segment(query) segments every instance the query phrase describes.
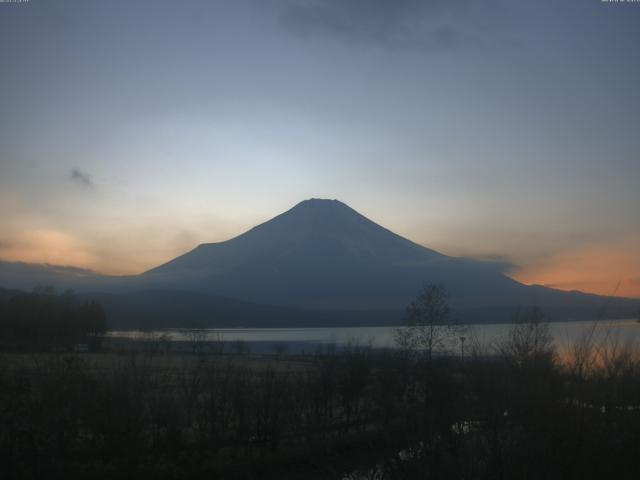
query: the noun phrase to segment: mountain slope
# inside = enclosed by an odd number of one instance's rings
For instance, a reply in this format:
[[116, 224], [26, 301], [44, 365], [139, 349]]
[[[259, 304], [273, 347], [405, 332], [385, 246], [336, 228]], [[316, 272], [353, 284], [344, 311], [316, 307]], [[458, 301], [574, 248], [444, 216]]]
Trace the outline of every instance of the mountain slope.
[[446, 256], [416, 244], [378, 225], [337, 200], [310, 199], [300, 203], [288, 211], [228, 241], [203, 245], [142, 275], [139, 279], [143, 284], [208, 292], [260, 303], [309, 307], [352, 308], [394, 308], [405, 305], [425, 282], [439, 282], [445, 284], [460, 305], [474, 303], [480, 305], [512, 303], [517, 295], [526, 295], [526, 287], [505, 276], [496, 264]]

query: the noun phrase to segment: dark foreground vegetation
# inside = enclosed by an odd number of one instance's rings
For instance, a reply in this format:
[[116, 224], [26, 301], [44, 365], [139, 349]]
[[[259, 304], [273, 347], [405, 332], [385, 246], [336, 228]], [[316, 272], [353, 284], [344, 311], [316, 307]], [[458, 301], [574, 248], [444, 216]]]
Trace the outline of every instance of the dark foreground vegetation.
[[248, 355], [218, 355], [135, 352], [2, 354], [0, 366], [0, 479], [228, 478], [539, 479], [637, 478], [640, 453], [640, 365], [637, 353], [613, 341], [596, 346], [586, 337], [567, 358], [557, 357], [543, 323], [522, 323], [488, 355], [469, 346], [464, 356], [432, 357], [412, 348], [381, 352], [357, 345], [338, 352], [330, 348], [308, 357], [252, 357]]
[[0, 289], [0, 349], [6, 351], [71, 351], [81, 346], [85, 349], [99, 350], [102, 338], [107, 329], [107, 320], [102, 306], [94, 301], [82, 301], [70, 290], [58, 295], [52, 287], [37, 287], [31, 292], [11, 291]]
[[[339, 350], [329, 346], [313, 355], [287, 356], [283, 347], [270, 356], [252, 356], [242, 347], [225, 356], [222, 342], [210, 342], [195, 330], [190, 353], [177, 353], [165, 337], [150, 338], [127, 350], [105, 349], [101, 342], [107, 323], [100, 305], [79, 300], [70, 292], [58, 296], [46, 288], [4, 297], [0, 303], [0, 479], [272, 478], [399, 479], [541, 479], [638, 478], [640, 451], [640, 357], [636, 349], [618, 342], [612, 333], [595, 343], [597, 325], [568, 351], [557, 354], [541, 311], [520, 311], [509, 336], [485, 352], [459, 327], [450, 322], [446, 289], [429, 284], [407, 310], [407, 327], [397, 330], [397, 350], [381, 350], [355, 344]], [[451, 339], [459, 341], [457, 353], [439, 354]]]

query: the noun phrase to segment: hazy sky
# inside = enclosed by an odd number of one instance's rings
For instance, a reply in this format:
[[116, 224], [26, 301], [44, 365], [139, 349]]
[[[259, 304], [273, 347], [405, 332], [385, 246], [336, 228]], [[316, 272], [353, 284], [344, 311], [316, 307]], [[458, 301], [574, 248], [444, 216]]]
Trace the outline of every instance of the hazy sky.
[[0, 259], [86, 266], [106, 273], [137, 273], [202, 243], [227, 239], [309, 197], [337, 198], [381, 224], [417, 242], [446, 253], [510, 261], [515, 279], [610, 294], [620, 280], [619, 294], [640, 297], [640, 3], [604, 3], [599, 0], [462, 1], [440, 0], [128, 0], [31, 0], [25, 3], [0, 3]]

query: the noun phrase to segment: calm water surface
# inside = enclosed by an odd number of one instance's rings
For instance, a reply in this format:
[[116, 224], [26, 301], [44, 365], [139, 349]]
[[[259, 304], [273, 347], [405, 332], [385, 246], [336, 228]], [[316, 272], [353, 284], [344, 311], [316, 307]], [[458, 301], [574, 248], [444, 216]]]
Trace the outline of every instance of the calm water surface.
[[[279, 345], [286, 345], [290, 351], [310, 350], [321, 345], [345, 346], [349, 344], [370, 345], [380, 348], [393, 346], [394, 332], [398, 327], [343, 327], [341, 328], [230, 328], [197, 330], [200, 341], [220, 342], [245, 342], [264, 351]], [[612, 320], [596, 322], [558, 322], [549, 324], [557, 349], [563, 352], [572, 344], [593, 331], [595, 340], [617, 341], [621, 343], [635, 342], [640, 345], [640, 324], [635, 320]], [[465, 327], [466, 331], [457, 335], [450, 348], [456, 348], [460, 336], [464, 336], [466, 345], [476, 342], [483, 347], [490, 347], [506, 337], [512, 324], [484, 324]], [[194, 340], [194, 330], [182, 329], [166, 329], [151, 331], [113, 331], [108, 334], [112, 339], [146, 340], [163, 335], [175, 342], [189, 342]]]

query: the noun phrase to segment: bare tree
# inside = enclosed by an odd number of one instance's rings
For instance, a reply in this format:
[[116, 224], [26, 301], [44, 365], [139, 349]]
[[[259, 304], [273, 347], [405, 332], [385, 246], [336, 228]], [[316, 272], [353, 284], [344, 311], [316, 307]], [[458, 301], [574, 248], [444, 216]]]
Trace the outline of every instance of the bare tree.
[[288, 347], [286, 343], [280, 342], [273, 345], [273, 352], [276, 358], [277, 359], [281, 359], [287, 353]]
[[222, 332], [215, 332], [212, 336], [211, 340], [209, 343], [209, 350], [215, 355], [223, 355], [225, 346], [224, 336]]
[[199, 354], [203, 353], [204, 348], [206, 344], [207, 336], [206, 331], [202, 329], [191, 329], [187, 331], [188, 341], [191, 347], [192, 354]]
[[456, 339], [462, 331], [462, 327], [451, 321], [448, 300], [448, 293], [444, 286], [439, 284], [427, 284], [413, 301], [407, 306], [405, 319], [406, 326], [395, 331], [395, 342], [400, 348], [412, 351], [418, 350], [423, 351], [429, 361], [431, 361], [433, 352], [446, 346], [448, 342]]
[[542, 310], [536, 306], [530, 309], [518, 310], [514, 316], [514, 322], [507, 339], [498, 346], [499, 352], [519, 366], [533, 362], [550, 362], [555, 358], [556, 352], [549, 325]]

